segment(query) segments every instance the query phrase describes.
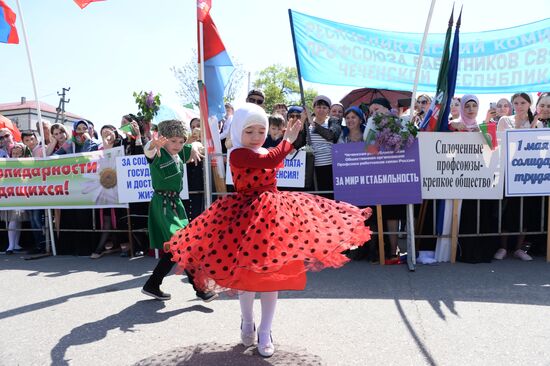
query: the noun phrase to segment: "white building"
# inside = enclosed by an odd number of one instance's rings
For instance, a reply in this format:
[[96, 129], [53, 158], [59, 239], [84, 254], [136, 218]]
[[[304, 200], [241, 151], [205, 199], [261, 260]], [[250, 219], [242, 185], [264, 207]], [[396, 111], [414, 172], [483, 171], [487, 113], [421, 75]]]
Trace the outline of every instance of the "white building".
[[[19, 102], [4, 103], [0, 103], [0, 114], [11, 120], [17, 127], [20, 131], [27, 130], [37, 130], [36, 123], [38, 120], [37, 105], [36, 101], [28, 101], [23, 96]], [[40, 101], [40, 107], [43, 120], [48, 120], [52, 125], [56, 120], [57, 111], [56, 107]], [[62, 119], [61, 112], [59, 112], [57, 123], [62, 123], [67, 126], [72, 127], [72, 123], [76, 120], [83, 119], [82, 117], [70, 112], [65, 112], [65, 118], [63, 122]]]

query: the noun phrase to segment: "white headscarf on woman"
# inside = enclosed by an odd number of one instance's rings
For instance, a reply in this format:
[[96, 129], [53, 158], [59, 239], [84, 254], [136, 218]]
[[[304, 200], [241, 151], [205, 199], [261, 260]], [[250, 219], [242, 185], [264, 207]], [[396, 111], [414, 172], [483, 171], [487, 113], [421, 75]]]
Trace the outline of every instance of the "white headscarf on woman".
[[[243, 130], [248, 127], [254, 125], [260, 125], [265, 127], [265, 138], [267, 137], [268, 129], [268, 118], [263, 108], [253, 103], [246, 103], [244, 106], [236, 110], [233, 116], [230, 133], [231, 133], [232, 148], [229, 150], [228, 155], [235, 149], [244, 147], [241, 141]], [[257, 149], [250, 149], [261, 154], [265, 154], [269, 151], [264, 148], [259, 148]]]
[[465, 113], [464, 112], [465, 105], [467, 102], [474, 101], [479, 107], [479, 102], [478, 98], [474, 95], [465, 95], [461, 98], [461, 102], [460, 111], [461, 119], [468, 128], [478, 127], [477, 126], [477, 122], [475, 118], [473, 119], [466, 117]]

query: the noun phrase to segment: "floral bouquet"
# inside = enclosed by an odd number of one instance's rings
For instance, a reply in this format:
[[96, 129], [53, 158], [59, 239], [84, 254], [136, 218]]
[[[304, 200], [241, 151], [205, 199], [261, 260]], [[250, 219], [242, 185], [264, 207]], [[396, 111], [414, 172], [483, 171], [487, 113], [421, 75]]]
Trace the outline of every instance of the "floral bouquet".
[[142, 91], [138, 93], [134, 92], [133, 95], [137, 104], [139, 109], [138, 116], [143, 117], [147, 121], [152, 121], [154, 116], [156, 115], [159, 110], [161, 104], [160, 99], [160, 94], [155, 94], [151, 91], [147, 92]]
[[367, 144], [374, 142], [378, 150], [387, 151], [392, 151], [397, 152], [410, 146], [414, 143], [417, 133], [417, 129], [413, 122], [406, 122], [394, 114], [384, 114], [378, 113], [373, 116], [373, 119], [375, 128], [367, 137]]

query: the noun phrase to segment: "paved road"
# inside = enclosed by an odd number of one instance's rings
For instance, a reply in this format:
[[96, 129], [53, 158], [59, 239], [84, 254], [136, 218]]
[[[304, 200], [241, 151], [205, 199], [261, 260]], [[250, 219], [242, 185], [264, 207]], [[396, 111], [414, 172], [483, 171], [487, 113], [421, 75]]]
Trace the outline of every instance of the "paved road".
[[[352, 262], [342, 269], [309, 274], [306, 292], [281, 292], [273, 332], [277, 352], [271, 359], [262, 359], [253, 348], [246, 349], [239, 344], [239, 308], [237, 299], [225, 297], [206, 305], [195, 299], [192, 289], [181, 276], [170, 275], [162, 288], [172, 293], [172, 300], [165, 303], [149, 299], [140, 293], [140, 288], [156, 262], [152, 258], [124, 259], [114, 256], [93, 260], [88, 258], [64, 256], [27, 261], [15, 256], [0, 256], [0, 365], [296, 365], [550, 365], [550, 265], [540, 257], [529, 263], [511, 259], [489, 264], [443, 264], [436, 266], [418, 266], [416, 272], [408, 272], [404, 266], [379, 266], [361, 262]], [[259, 301], [255, 311], [259, 317]]]

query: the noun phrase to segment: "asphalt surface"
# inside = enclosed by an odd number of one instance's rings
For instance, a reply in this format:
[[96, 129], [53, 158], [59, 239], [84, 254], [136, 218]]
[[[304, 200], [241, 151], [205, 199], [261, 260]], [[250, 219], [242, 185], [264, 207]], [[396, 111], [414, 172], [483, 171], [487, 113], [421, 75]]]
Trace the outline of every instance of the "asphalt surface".
[[[1, 255], [0, 263], [0, 365], [347, 365], [550, 365], [550, 264], [538, 256], [533, 263], [510, 259], [489, 264], [442, 264], [434, 266], [418, 265], [416, 272], [408, 272], [405, 265], [379, 266], [362, 261], [350, 263], [341, 269], [309, 274], [307, 289], [301, 292], [281, 292], [273, 328], [276, 353], [271, 359], [261, 359], [254, 347], [246, 349], [239, 343], [239, 306], [237, 298], [224, 296], [208, 304], [198, 301], [183, 276], [169, 275], [162, 288], [173, 295], [171, 301], [163, 302], [150, 299], [139, 292], [156, 261], [150, 257], [130, 260], [113, 255], [94, 260], [84, 257], [61, 256], [25, 261], [18, 255]], [[261, 314], [258, 299], [255, 306], [257, 322]]]

